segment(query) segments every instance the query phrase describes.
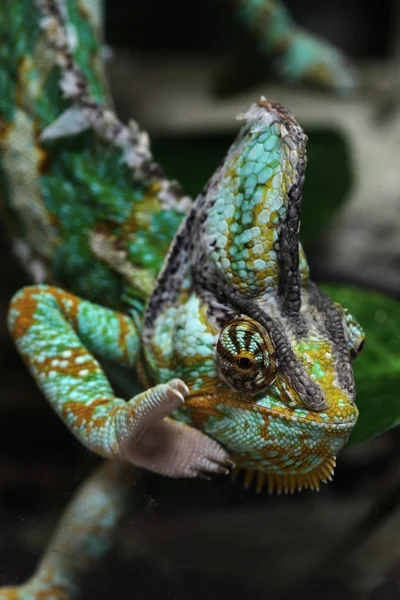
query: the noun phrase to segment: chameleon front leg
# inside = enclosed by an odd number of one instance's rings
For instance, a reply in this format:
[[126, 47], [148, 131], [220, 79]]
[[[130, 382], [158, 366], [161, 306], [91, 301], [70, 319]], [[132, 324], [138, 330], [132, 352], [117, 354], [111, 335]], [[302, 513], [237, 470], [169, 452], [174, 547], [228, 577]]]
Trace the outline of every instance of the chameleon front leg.
[[63, 600], [75, 598], [79, 593], [80, 580], [95, 561], [100, 559], [109, 549], [117, 526], [129, 506], [128, 499], [132, 486], [132, 466], [123, 461], [107, 461], [83, 485], [67, 508], [49, 545], [34, 575], [23, 585], [4, 588], [0, 588], [0, 600]]
[[139, 353], [140, 337], [133, 319], [128, 316], [98, 305], [57, 288], [48, 286], [31, 286], [19, 291], [11, 301], [8, 320], [10, 330], [19, 351], [37, 382], [55, 410], [78, 439], [89, 449], [106, 458], [119, 458], [158, 473], [173, 477], [196, 477], [204, 471], [226, 473], [232, 464], [226, 452], [212, 439], [195, 429], [166, 417], [183, 403], [190, 392], [182, 380], [175, 379], [151, 388], [127, 401], [116, 397], [99, 363], [91, 352], [100, 358], [133, 367]]

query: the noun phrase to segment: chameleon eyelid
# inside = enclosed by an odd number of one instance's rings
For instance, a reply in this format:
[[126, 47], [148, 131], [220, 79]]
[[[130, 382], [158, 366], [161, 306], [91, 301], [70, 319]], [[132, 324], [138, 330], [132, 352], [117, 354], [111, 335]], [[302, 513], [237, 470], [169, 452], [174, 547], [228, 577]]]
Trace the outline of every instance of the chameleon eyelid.
[[[227, 323], [222, 330], [217, 343], [217, 363], [220, 376], [234, 390], [253, 395], [260, 393], [268, 388], [276, 377], [276, 353], [269, 334], [255, 321], [247, 317], [239, 317]], [[241, 360], [244, 364], [240, 365]]]

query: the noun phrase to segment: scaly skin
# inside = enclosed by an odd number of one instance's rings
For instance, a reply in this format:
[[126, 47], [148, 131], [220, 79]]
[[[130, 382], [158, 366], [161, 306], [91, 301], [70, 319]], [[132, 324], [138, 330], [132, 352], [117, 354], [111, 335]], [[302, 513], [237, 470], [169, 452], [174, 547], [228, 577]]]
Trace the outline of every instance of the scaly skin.
[[[58, 530], [34, 576], [24, 586], [0, 589], [0, 600], [62, 599], [79, 595], [79, 577], [109, 546], [115, 526], [126, 509], [128, 463], [173, 477], [197, 477], [205, 472], [226, 473], [233, 464], [247, 469], [247, 485], [257, 470], [257, 489], [267, 480], [270, 491], [286, 492], [305, 487], [316, 488], [331, 476], [337, 452], [345, 443], [357, 417], [350, 357], [356, 356], [364, 338], [359, 324], [340, 306], [334, 304], [310, 282], [306, 259], [298, 238], [301, 193], [304, 179], [306, 137], [292, 115], [281, 106], [262, 99], [243, 116], [244, 125], [223, 163], [192, 207], [177, 185], [167, 180], [152, 158], [146, 136], [135, 126], [125, 127], [107, 107], [107, 94], [98, 53], [95, 4], [44, 0], [2, 3], [6, 21], [2, 80], [7, 82], [0, 104], [4, 211], [17, 238], [16, 249], [35, 279], [56, 285], [35, 285], [17, 292], [10, 305], [9, 327], [21, 355], [56, 412], [85, 446], [111, 461], [84, 486], [66, 512]], [[128, 401], [115, 397], [100, 364], [103, 359], [134, 368], [147, 390]]]

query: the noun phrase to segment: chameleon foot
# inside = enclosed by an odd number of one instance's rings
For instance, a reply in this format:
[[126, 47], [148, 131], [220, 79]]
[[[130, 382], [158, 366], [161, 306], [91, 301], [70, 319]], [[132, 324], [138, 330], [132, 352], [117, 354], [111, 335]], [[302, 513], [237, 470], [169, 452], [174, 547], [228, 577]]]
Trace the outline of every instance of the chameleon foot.
[[131, 462], [136, 465], [170, 477], [195, 477], [200, 476], [206, 472], [227, 474], [230, 468], [234, 466], [227, 453], [218, 443], [194, 428], [165, 417], [182, 404], [189, 393], [187, 386], [180, 379], [175, 379], [166, 384], [161, 384], [152, 388], [143, 394], [141, 398], [136, 396], [129, 404], [129, 411], [121, 414], [122, 421], [118, 422], [120, 446], [120, 457]]

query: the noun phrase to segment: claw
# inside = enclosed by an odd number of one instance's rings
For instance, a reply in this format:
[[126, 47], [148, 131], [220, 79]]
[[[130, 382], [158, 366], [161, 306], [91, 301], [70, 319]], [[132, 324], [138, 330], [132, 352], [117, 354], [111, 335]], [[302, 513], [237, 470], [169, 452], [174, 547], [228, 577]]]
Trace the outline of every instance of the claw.
[[200, 479], [207, 480], [207, 481], [211, 481], [211, 477], [202, 472], [198, 472], [195, 476]]
[[225, 462], [226, 466], [231, 470], [235, 469], [236, 467], [235, 463], [229, 458], [227, 458]]
[[246, 490], [249, 489], [250, 486], [253, 480], [255, 473], [256, 472], [250, 469], [247, 469], [244, 479], [244, 487]]
[[180, 393], [183, 398], [182, 402], [189, 395], [190, 391], [189, 389], [183, 381], [177, 378], [174, 379], [170, 380], [167, 385], [172, 388], [173, 388], [179, 393]]
[[221, 466], [220, 466], [216, 472], [220, 474], [228, 475], [230, 472], [230, 470], [225, 468]]

